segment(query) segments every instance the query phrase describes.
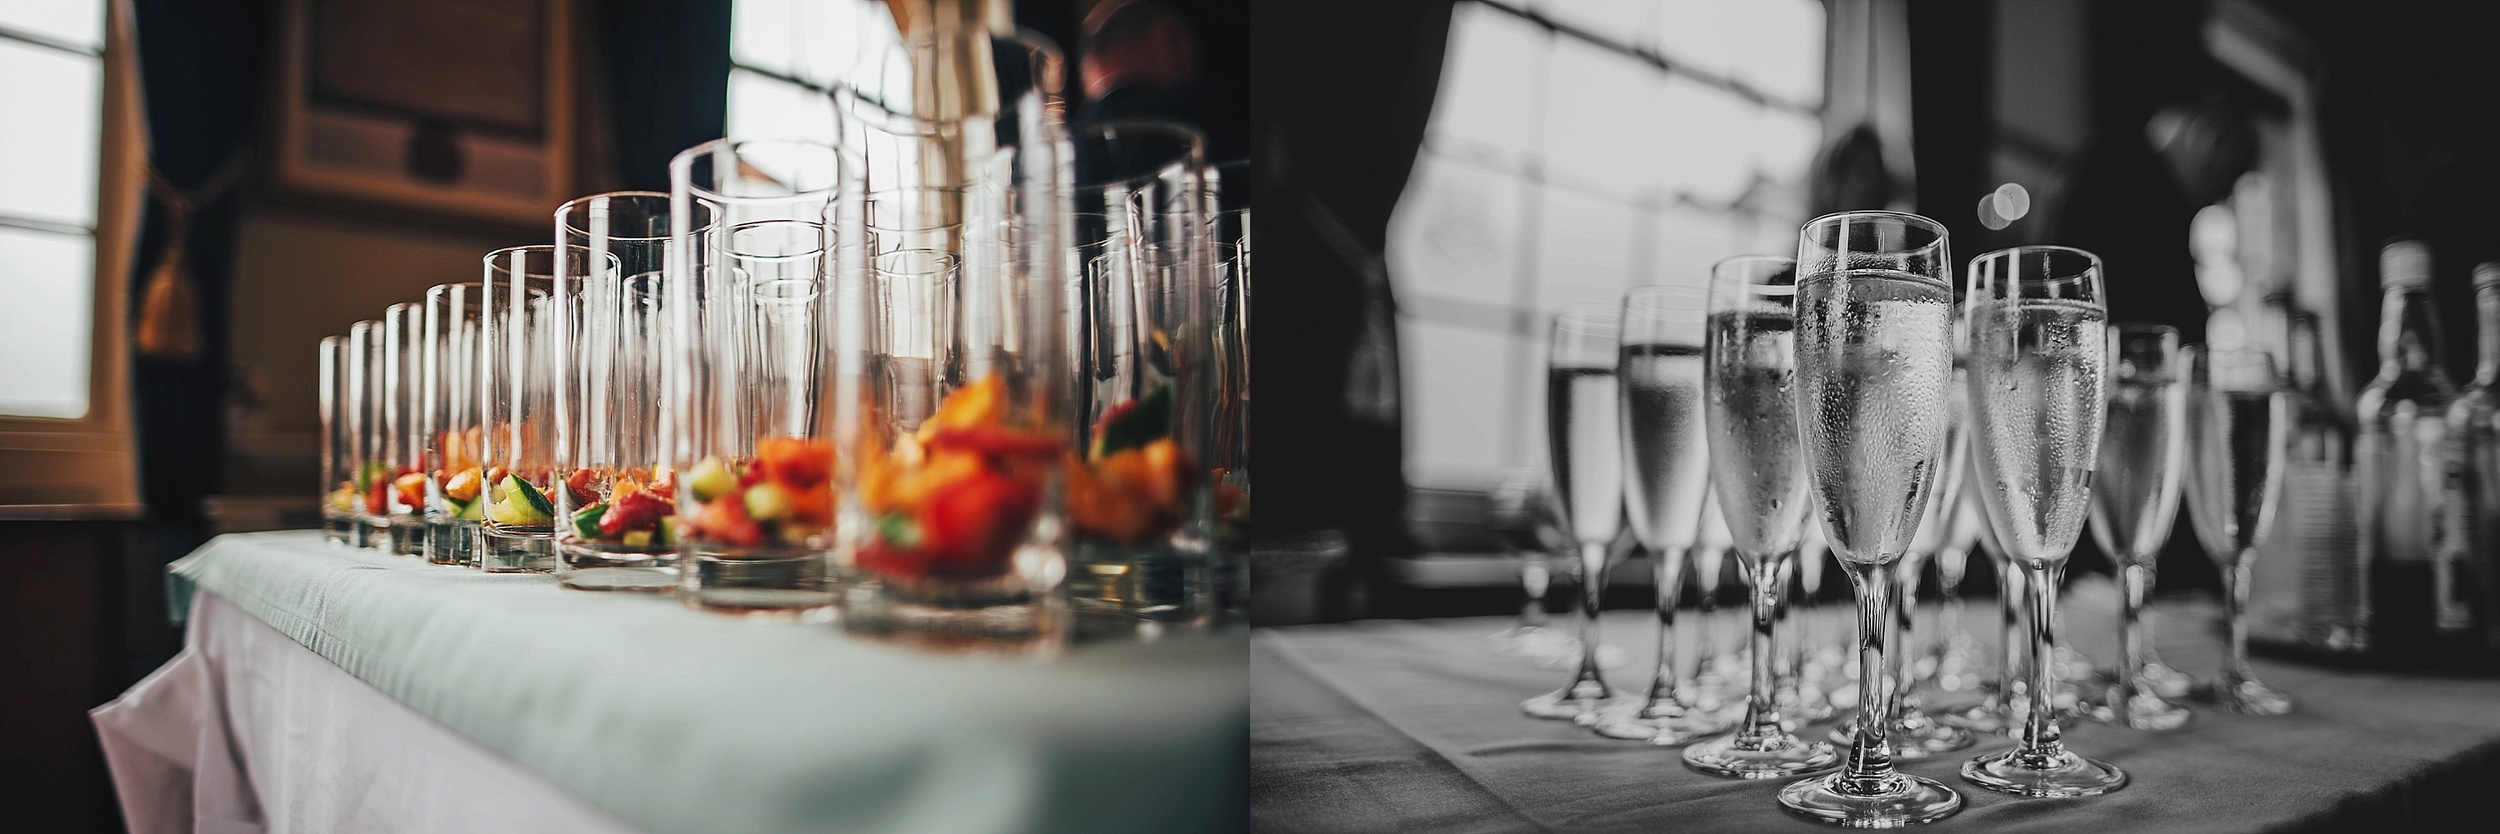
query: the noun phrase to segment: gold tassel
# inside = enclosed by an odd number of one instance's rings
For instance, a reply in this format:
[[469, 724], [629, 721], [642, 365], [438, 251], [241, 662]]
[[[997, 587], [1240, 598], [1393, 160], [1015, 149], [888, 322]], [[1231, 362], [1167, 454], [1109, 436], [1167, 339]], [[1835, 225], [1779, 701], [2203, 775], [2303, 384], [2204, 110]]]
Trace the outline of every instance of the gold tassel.
[[167, 241], [165, 254], [147, 282], [136, 332], [136, 345], [141, 356], [152, 359], [186, 361], [196, 359], [202, 351], [197, 298], [186, 263], [186, 223], [177, 220]]

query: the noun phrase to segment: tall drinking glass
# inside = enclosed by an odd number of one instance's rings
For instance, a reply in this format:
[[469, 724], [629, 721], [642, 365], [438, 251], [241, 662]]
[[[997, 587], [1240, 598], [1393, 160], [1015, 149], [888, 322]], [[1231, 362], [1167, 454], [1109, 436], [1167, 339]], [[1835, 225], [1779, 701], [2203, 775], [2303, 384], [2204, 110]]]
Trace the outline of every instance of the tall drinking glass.
[[1613, 375], [1618, 389], [1616, 426], [1622, 455], [1622, 509], [1636, 539], [1653, 560], [1658, 638], [1657, 666], [1645, 698], [1597, 716], [1595, 731], [1607, 737], [1644, 740], [1661, 745], [1679, 745], [1726, 728], [1715, 709], [1689, 707], [1679, 699], [1674, 624], [1687, 559], [1696, 542], [1710, 472], [1701, 413], [1704, 295], [1683, 287], [1654, 286], [1631, 289], [1621, 305], [1619, 353]]
[[1751, 255], [1725, 259], [1713, 266], [1704, 347], [1704, 410], [1713, 491], [1749, 584], [1751, 611], [1750, 683], [1744, 716], [1735, 733], [1687, 748], [1682, 756], [1689, 767], [1717, 776], [1751, 779], [1796, 775], [1837, 765], [1838, 753], [1830, 744], [1802, 739], [1785, 729], [1775, 691], [1776, 636], [1808, 506], [1807, 473], [1797, 431], [1795, 323], [1796, 269], [1791, 257]]
[[387, 500], [391, 471], [386, 459], [386, 439], [382, 387], [385, 363], [385, 323], [381, 320], [364, 320], [351, 325], [345, 345], [345, 414], [351, 439], [349, 446], [349, 486], [353, 489], [355, 511], [354, 546], [389, 550]]
[[[483, 433], [481, 456], [486, 465], [479, 559], [480, 568], [489, 572], [552, 572], [556, 563], [553, 536], [556, 511], [553, 496], [561, 484], [555, 467], [553, 398], [557, 379], [573, 370], [556, 355], [548, 332], [554, 317], [551, 293], [558, 276], [554, 245], [541, 245], [500, 249], [484, 257], [487, 317], [482, 332], [485, 356], [480, 377], [487, 430]], [[571, 268], [590, 269], [591, 259], [579, 258], [566, 262]]]
[[423, 557], [426, 550], [425, 504], [427, 483], [422, 426], [422, 304], [400, 303], [386, 308], [378, 394], [383, 426], [382, 459], [388, 471], [384, 502], [389, 534], [388, 551], [396, 555]]
[[665, 462], [678, 474], [675, 502], [679, 601], [690, 607], [743, 617], [817, 622], [831, 620], [836, 597], [830, 568], [839, 530], [837, 511], [847, 457], [836, 453], [855, 414], [860, 362], [854, 341], [863, 327], [844, 318], [866, 307], [858, 288], [865, 283], [857, 172], [833, 146], [801, 140], [716, 140], [682, 151], [671, 161], [670, 232], [662, 281], [668, 363], [662, 375], [671, 433]]
[[322, 435], [320, 466], [323, 495], [321, 510], [325, 543], [352, 547], [361, 544], [356, 513], [359, 496], [351, 474], [357, 462], [353, 460], [354, 435], [344, 407], [351, 401], [347, 389], [349, 355], [346, 336], [332, 336], [321, 339], [318, 351], [320, 382], [318, 404]]
[[2033, 658], [2028, 713], [2014, 750], [1974, 758], [1962, 767], [1963, 778], [1988, 790], [2033, 797], [2088, 796], [2120, 789], [2129, 779], [2122, 770], [2064, 749], [2055, 713], [2056, 667], [2053, 654], [2059, 575], [2090, 514], [2092, 481], [2107, 404], [2108, 335], [2100, 259], [2088, 252], [2064, 247], [2037, 246], [2000, 250], [1975, 257], [1970, 268], [1966, 315], [1970, 349], [1970, 390], [1979, 488], [2005, 556], [2025, 573], [2033, 607], [2030, 635]]
[[[661, 376], [668, 335], [664, 267], [671, 222], [669, 195], [658, 192], [614, 192], [578, 198], [559, 207], [554, 216], [559, 265], [552, 304], [557, 313], [551, 325], [555, 354], [570, 372], [554, 386], [557, 466], [564, 484], [555, 492], [559, 585], [576, 590], [669, 592], [677, 585], [675, 508], [678, 479], [661, 446], [668, 431]], [[702, 205], [691, 224], [700, 236], [712, 225]], [[589, 269], [575, 269], [563, 260], [588, 258]]]
[[2189, 388], [2188, 422], [2196, 459], [2186, 487], [2197, 537], [2220, 568], [2224, 580], [2230, 652], [2215, 683], [2202, 695], [2230, 712], [2251, 715], [2281, 715], [2294, 709], [2292, 697], [2256, 679], [2246, 660], [2246, 607], [2252, 562], [2270, 527], [2279, 498], [2290, 427], [2288, 395], [2270, 357], [2262, 352], [2187, 348]]
[[483, 426], [479, 378], [487, 285], [475, 282], [437, 285], [426, 294], [424, 426], [429, 483], [426, 512], [429, 562], [450, 565], [476, 565], [483, 513], [484, 470], [481, 449]]
[[[1847, 568], [1858, 598], [1860, 667], [1871, 684], [1886, 666], [1893, 586], [1886, 567], [1900, 559], [1914, 537], [1945, 450], [1953, 317], [1948, 236], [1942, 225], [1921, 216], [1888, 212], [1849, 212], [1818, 217], [1801, 229], [1796, 303], [1797, 415], [1805, 460], [1832, 551]], [[1842, 771], [1793, 783], [1780, 792], [1780, 803], [1794, 815], [1851, 827], [1895, 827], [1940, 819], [1961, 809], [1962, 796], [1938, 782], [1895, 770], [1888, 728], [1893, 692], [1883, 685], [1861, 686], [1859, 727]]]
[[2164, 698], [2149, 674], [2144, 648], [2151, 643], [2152, 627], [2141, 615], [2153, 581], [2154, 563], [2160, 546], [2169, 538], [2179, 501], [2187, 447], [2187, 404], [2178, 330], [2164, 325], [2132, 322], [2112, 326], [2111, 388], [2089, 527], [2099, 547], [2117, 561], [2121, 575], [2120, 625], [2121, 662], [2101, 703], [2085, 705], [2087, 716], [2144, 730], [2171, 730], [2189, 721], [2189, 710]]
[[1600, 603], [1612, 544], [1624, 527], [1625, 481], [1617, 370], [1622, 319], [1616, 306], [1590, 304], [1567, 307], [1550, 319], [1547, 391], [1547, 427], [1552, 480], [1569, 538], [1577, 545], [1580, 564], [1579, 662], [1571, 680], [1561, 689], [1523, 701], [1522, 708], [1530, 716], [1593, 723], [1614, 695], [1601, 676], [1597, 657]]

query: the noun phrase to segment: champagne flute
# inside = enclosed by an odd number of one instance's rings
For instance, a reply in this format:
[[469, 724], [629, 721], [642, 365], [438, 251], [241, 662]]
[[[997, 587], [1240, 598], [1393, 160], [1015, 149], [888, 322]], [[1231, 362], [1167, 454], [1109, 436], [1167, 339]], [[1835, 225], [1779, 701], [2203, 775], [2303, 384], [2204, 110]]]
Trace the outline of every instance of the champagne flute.
[[2282, 715], [2294, 708], [2291, 697], [2257, 680], [2247, 663], [2245, 612], [2252, 558], [2270, 528], [2279, 497], [2290, 423], [2288, 398], [2270, 357], [2262, 352], [2188, 348], [2187, 355], [2190, 383], [2189, 430], [2195, 439], [2196, 461], [2187, 489], [2193, 524], [2201, 543], [2220, 568], [2225, 583], [2230, 654], [2205, 697], [2232, 712], [2251, 715]]
[[1736, 732], [1684, 750], [1684, 763], [1698, 771], [1718, 776], [1751, 779], [1789, 776], [1831, 767], [1839, 761], [1837, 751], [1829, 744], [1804, 740], [1784, 729], [1775, 690], [1776, 632], [1805, 519], [1807, 479], [1796, 428], [1795, 261], [1789, 257], [1756, 255], [1728, 258], [1713, 266], [1708, 333], [1704, 346], [1705, 413], [1715, 502], [1749, 583], [1752, 616], [1751, 681], [1744, 717]]
[[1820, 585], [1829, 549], [1818, 520], [1820, 514], [1809, 490], [1806, 501], [1796, 563], [1790, 578], [1791, 592], [1796, 602], [1795, 628], [1791, 628], [1779, 701], [1784, 727], [1790, 730], [1831, 718], [1838, 711], [1830, 699], [1823, 679], [1837, 668], [1825, 661], [1815, 609], [1819, 604]]
[[1725, 730], [1727, 721], [1716, 710], [1689, 707], [1678, 698], [1674, 623], [1683, 574], [1695, 543], [1708, 477], [1703, 424], [1702, 296], [1685, 287], [1652, 286], [1629, 290], [1621, 306], [1621, 334], [1617, 370], [1624, 472], [1622, 509], [1640, 546], [1651, 555], [1655, 572], [1658, 648], [1656, 672], [1645, 698], [1595, 717], [1594, 730], [1607, 737], [1642, 740], [1670, 747]]
[[[1970, 553], [1977, 545], [1986, 512], [1976, 504], [1975, 491], [1968, 488], [1966, 464], [1961, 488], [1945, 516], [1947, 531], [1935, 554], [1939, 587], [1943, 601], [1942, 632], [1936, 639], [1937, 668], [1935, 676], [1941, 688], [1952, 692], [1973, 687], [1977, 676], [1969, 671], [1975, 643], [1965, 629], [1966, 605], [1960, 595], [1960, 587], [1967, 574]], [[1966, 415], [1966, 376], [1956, 390], [1957, 395], [1963, 395]], [[1941, 720], [1952, 720], [1952, 716], [1944, 715]]]
[[[1951, 531], [1950, 514], [1958, 505], [1968, 448], [1963, 396], [1947, 393], [1946, 446], [1917, 531], [1906, 554], [1890, 567], [1895, 588], [1893, 610], [1902, 650], [1893, 653], [1893, 665], [1884, 671], [1898, 691], [1890, 717], [1892, 736], [1897, 760], [1920, 760], [1971, 746], [1976, 741], [1968, 729], [1939, 721], [1925, 711], [1917, 687], [1922, 677], [1914, 670], [1919, 651], [1914, 626], [1916, 596], [1925, 565], [1943, 545]], [[1948, 384], [1949, 393], [1963, 386], [1966, 371], [1957, 360]], [[1854, 725], [1834, 729], [1832, 740], [1846, 744], [1854, 733]]]
[[1578, 547], [1581, 566], [1580, 658], [1573, 679], [1562, 688], [1524, 701], [1521, 708], [1531, 716], [1589, 723], [1613, 696], [1598, 668], [1598, 614], [1611, 548], [1623, 525], [1624, 493], [1622, 438], [1618, 425], [1616, 357], [1621, 318], [1613, 305], [1584, 304], [1571, 306], [1555, 314], [1550, 323], [1547, 396], [1550, 475], [1567, 532]]
[[1945, 452], [1953, 312], [1947, 231], [1930, 218], [1891, 212], [1849, 212], [1818, 217], [1801, 229], [1796, 303], [1797, 415], [1802, 445], [1832, 552], [1847, 568], [1858, 599], [1860, 665], [1868, 685], [1861, 686], [1859, 725], [1843, 770], [1794, 782], [1779, 793], [1782, 806], [1800, 817], [1852, 827], [1896, 827], [1942, 819], [1963, 807], [1962, 796], [1938, 782], [1895, 770], [1889, 734], [1891, 688], [1876, 684], [1886, 660], [1893, 586], [1887, 568], [1910, 547]]
[[2089, 717], [2142, 730], [2170, 730], [2186, 724], [2192, 713], [2162, 696], [2143, 653], [2153, 633], [2142, 613], [2153, 579], [2155, 557], [2172, 530], [2186, 457], [2186, 384], [2179, 372], [2180, 333], [2173, 327], [2144, 323], [2115, 324], [2111, 334], [2111, 387], [2089, 527], [2099, 547], [2118, 561], [2121, 581], [2121, 661], [2101, 702], [2085, 707]]
[[1706, 487], [1698, 519], [1696, 545], [1689, 550], [1687, 573], [1691, 575], [1698, 618], [1691, 627], [1695, 656], [1692, 666], [1694, 671], [1686, 696], [1687, 703], [1702, 709], [1717, 710], [1728, 707], [1730, 679], [1721, 668], [1732, 660], [1721, 652], [1724, 647], [1716, 614], [1721, 583], [1728, 566], [1728, 554], [1734, 549], [1735, 543], [1714, 489]]
[[1522, 585], [1526, 597], [1517, 621], [1508, 629], [1490, 636], [1497, 651], [1539, 660], [1567, 658], [1578, 650], [1571, 638], [1548, 625], [1546, 598], [1553, 574], [1552, 555], [1570, 545], [1560, 529], [1550, 492], [1539, 473], [1526, 467], [1507, 471], [1491, 494], [1491, 525], [1519, 559]]
[[1994, 534], [1978, 488], [1965, 489], [1956, 523], [1969, 532], [1973, 547], [1988, 558], [1997, 582], [1997, 604], [1999, 615], [1999, 663], [1997, 680], [1984, 687], [1982, 701], [1946, 713], [1942, 718], [1974, 732], [1996, 734], [2016, 727], [2029, 655], [2022, 624], [2028, 620], [2024, 574], [2007, 559]]
[[2014, 749], [1971, 759], [1961, 769], [1965, 779], [1988, 790], [2033, 797], [2094, 796], [2124, 787], [2129, 777], [2117, 768], [2064, 749], [2054, 709], [2056, 682], [2054, 647], [2058, 579], [2090, 513], [2091, 485], [2107, 404], [2108, 333], [2100, 260], [2089, 252], [2065, 247], [2030, 246], [1985, 253], [1972, 261], [1965, 315], [1970, 343], [1970, 390], [1979, 488], [2005, 556], [2025, 573], [2033, 607], [2030, 634], [2033, 657], [2027, 716]]

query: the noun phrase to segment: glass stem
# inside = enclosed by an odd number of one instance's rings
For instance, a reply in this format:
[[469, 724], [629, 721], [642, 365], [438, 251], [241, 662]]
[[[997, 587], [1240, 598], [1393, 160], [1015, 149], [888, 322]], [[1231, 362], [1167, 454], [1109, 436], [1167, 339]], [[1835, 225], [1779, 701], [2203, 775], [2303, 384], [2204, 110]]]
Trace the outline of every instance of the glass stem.
[[1906, 554], [1892, 565], [1892, 575], [1896, 585], [1893, 606], [1895, 614], [1897, 641], [1900, 650], [1892, 653], [1891, 684], [1896, 690], [1892, 715], [1899, 718], [1909, 713], [1916, 704], [1917, 695], [1912, 680], [1912, 673], [1919, 650], [1915, 639], [1914, 610], [1920, 572], [1925, 560], [1918, 555]]
[[2226, 583], [2228, 648], [2230, 652], [2221, 672], [2222, 683], [2234, 695], [2243, 683], [2254, 678], [2247, 665], [2245, 612], [2249, 588], [2250, 573], [2253, 553], [2244, 552], [2221, 574]]
[[1524, 628], [1542, 628], [1547, 624], [1544, 602], [1550, 583], [1549, 555], [1542, 549], [1532, 548], [1523, 552], [1522, 571], [1522, 582], [1526, 597], [1520, 616], [1519, 625]]
[[2146, 621], [2141, 616], [2152, 580], [2152, 567], [2145, 564], [2129, 564], [2120, 569], [2123, 592], [2121, 602], [2122, 629], [2120, 634], [2122, 659], [2116, 682], [2116, 697], [2111, 698], [2111, 707], [2122, 720], [2126, 719], [2137, 694], [2137, 686], [2144, 663], [2143, 650], [2149, 643]]
[[2004, 704], [2010, 705], [2021, 687], [2021, 671], [2027, 655], [2022, 623], [2025, 604], [2022, 598], [2027, 584], [2020, 569], [2009, 563], [1999, 563], [1998, 576], [2001, 623], [2001, 643], [2002, 664], [1999, 671], [1999, 697]]
[[1581, 619], [1578, 636], [1582, 644], [1580, 665], [1573, 686], [1574, 694], [1586, 698], [1602, 699], [1608, 696], [1597, 662], [1598, 640], [1598, 622], [1609, 544], [1605, 542], [1584, 542], [1581, 546], [1582, 577], [1581, 586]]
[[1751, 669], [1752, 677], [1745, 722], [1737, 738], [1737, 746], [1760, 748], [1765, 741], [1784, 736], [1775, 697], [1776, 629], [1782, 615], [1786, 580], [1794, 560], [1793, 554], [1780, 554], [1753, 562], [1752, 607], [1753, 623]]
[[1844, 559], [1858, 597], [1858, 628], [1861, 676], [1861, 708], [1846, 768], [1835, 787], [1843, 792], [1864, 795], [1884, 793], [1895, 775], [1891, 747], [1888, 736], [1894, 691], [1883, 681], [1888, 633], [1892, 622], [1891, 603], [1893, 585], [1887, 565]]
[[2062, 752], [2061, 733], [2054, 716], [2055, 676], [2054, 638], [2058, 576], [2064, 568], [2063, 561], [2052, 564], [2026, 566], [2032, 608], [2030, 623], [2032, 659], [2028, 716], [2022, 730], [2020, 755], [2042, 764]]
[[1682, 553], [1662, 552], [1654, 555], [1655, 607], [1658, 624], [1657, 668], [1648, 696], [1648, 706], [1652, 708], [1673, 703], [1677, 679], [1675, 658], [1676, 654], [1676, 635], [1674, 629], [1685, 564], [1689, 561], [1689, 549]]

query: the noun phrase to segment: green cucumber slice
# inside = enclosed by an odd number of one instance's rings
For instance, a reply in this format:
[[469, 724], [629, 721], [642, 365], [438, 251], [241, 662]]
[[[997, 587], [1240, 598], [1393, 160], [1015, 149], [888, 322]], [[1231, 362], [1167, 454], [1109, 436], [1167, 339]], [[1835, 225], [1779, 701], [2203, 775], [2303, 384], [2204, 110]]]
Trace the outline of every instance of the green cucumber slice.
[[526, 480], [515, 475], [507, 479], [516, 486], [516, 491], [519, 497], [526, 501], [538, 516], [544, 518], [552, 518], [554, 511], [552, 503], [535, 487]]
[[606, 503], [592, 504], [573, 515], [572, 520], [576, 533], [584, 540], [597, 540], [602, 536], [598, 525], [608, 508]]

